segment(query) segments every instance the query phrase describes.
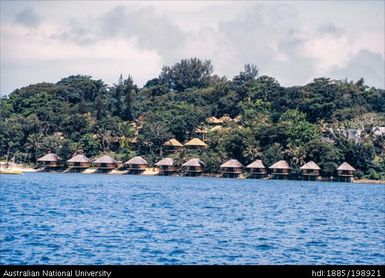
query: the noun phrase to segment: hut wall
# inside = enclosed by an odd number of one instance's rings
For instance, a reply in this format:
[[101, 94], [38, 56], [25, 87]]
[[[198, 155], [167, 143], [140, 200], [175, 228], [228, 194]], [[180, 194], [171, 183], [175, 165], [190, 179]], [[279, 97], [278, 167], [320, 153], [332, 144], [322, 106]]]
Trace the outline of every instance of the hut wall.
[[243, 172], [242, 168], [228, 167], [223, 168], [221, 169], [222, 173], [226, 173], [241, 174]]
[[283, 175], [287, 175], [289, 174], [289, 170], [287, 169], [272, 169], [272, 174]]
[[338, 170], [338, 176], [341, 176], [352, 177], [354, 173], [352, 172], [354, 171], [344, 170]]
[[128, 169], [133, 170], [144, 170], [142, 171], [146, 170], [146, 169], [148, 165], [146, 164], [129, 164], [128, 167]]
[[307, 169], [303, 169], [305, 170], [300, 170], [302, 171], [302, 175], [309, 175], [318, 176], [320, 175], [320, 171], [319, 170]]
[[176, 166], [159, 166], [159, 175], [169, 175], [177, 171], [177, 170]]
[[250, 174], [259, 174], [264, 175], [262, 174], [267, 174], [267, 170], [263, 168], [251, 168], [250, 170]]
[[49, 167], [53, 168], [62, 167], [62, 164], [58, 161], [42, 161], [37, 163], [41, 166]]
[[72, 168], [88, 168], [92, 165], [91, 164], [90, 162], [71, 162], [73, 163], [69, 163], [69, 166]]
[[187, 172], [203, 172], [203, 167], [199, 166], [201, 167], [195, 166], [187, 166], [183, 168], [185, 169], [184, 170]]
[[162, 165], [164, 166], [159, 166], [159, 170], [162, 171], [176, 171], [176, 166], [170, 166]]
[[107, 170], [116, 168], [116, 164], [112, 163], [97, 163], [96, 166], [99, 169], [105, 169]]

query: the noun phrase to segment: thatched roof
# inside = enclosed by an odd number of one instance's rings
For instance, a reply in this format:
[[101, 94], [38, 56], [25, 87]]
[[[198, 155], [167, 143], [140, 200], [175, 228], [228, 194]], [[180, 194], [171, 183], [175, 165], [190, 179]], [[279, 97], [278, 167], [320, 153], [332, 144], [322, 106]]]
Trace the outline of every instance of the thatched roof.
[[207, 147], [207, 144], [206, 144], [201, 140], [198, 138], [194, 138], [192, 139], [184, 144], [186, 145], [184, 146], [194, 146]]
[[246, 166], [246, 168], [253, 169], [264, 169], [266, 168], [263, 163], [262, 160], [257, 160], [255, 161], [250, 164]]
[[90, 159], [85, 156], [81, 154], [79, 154], [75, 156], [68, 160], [67, 162], [72, 163], [90, 163], [91, 161]]
[[204, 134], [208, 133], [207, 128], [203, 127], [204, 128], [197, 128], [195, 131], [195, 133], [200, 134]]
[[186, 163], [182, 164], [182, 167], [200, 167], [205, 165], [205, 163], [198, 158], [195, 158], [188, 160]]
[[165, 158], [159, 161], [154, 165], [158, 166], [173, 166], [174, 164], [174, 160], [171, 158]]
[[241, 120], [241, 116], [239, 115], [233, 119], [234, 122], [239, 123]]
[[37, 160], [39, 162], [56, 162], [62, 160], [59, 156], [54, 153], [50, 153], [42, 157]]
[[148, 165], [148, 162], [140, 156], [137, 156], [132, 158], [126, 162], [124, 163], [127, 165]]
[[337, 170], [348, 171], [356, 171], [356, 169], [352, 167], [349, 163], [345, 162], [343, 162], [337, 169]]
[[114, 159], [107, 155], [105, 155], [95, 160], [94, 163], [99, 164], [117, 164], [117, 160], [116, 162]]
[[280, 160], [269, 167], [271, 169], [290, 169], [290, 167], [288, 163], [284, 160]]
[[231, 122], [232, 120], [232, 118], [228, 117], [230, 116], [225, 115], [223, 116], [219, 119], [219, 120], [223, 122]]
[[320, 167], [313, 161], [309, 161], [311, 162], [308, 162], [299, 168], [302, 170], [320, 170]]
[[214, 124], [220, 124], [223, 122], [217, 118], [213, 116], [207, 119], [207, 123]]
[[224, 129], [222, 126], [218, 125], [210, 129], [211, 132], [215, 131], [219, 131]]
[[221, 165], [220, 164], [220, 168], [241, 168], [245, 167], [237, 160], [235, 159], [231, 159], [229, 160]]
[[183, 147], [183, 143], [182, 145], [178, 140], [175, 139], [171, 139], [169, 140], [162, 145], [166, 146], [179, 147]]

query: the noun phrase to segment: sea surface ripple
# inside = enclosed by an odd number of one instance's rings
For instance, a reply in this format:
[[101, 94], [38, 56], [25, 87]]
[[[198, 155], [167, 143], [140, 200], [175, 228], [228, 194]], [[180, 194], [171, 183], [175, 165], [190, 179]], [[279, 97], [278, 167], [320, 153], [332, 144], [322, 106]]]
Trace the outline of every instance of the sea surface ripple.
[[210, 178], [158, 177], [95, 174], [91, 175], [69, 174], [32, 173], [28, 174], [0, 176], [0, 264], [199, 264], [385, 264], [385, 186], [381, 185], [287, 181], [224, 179]]

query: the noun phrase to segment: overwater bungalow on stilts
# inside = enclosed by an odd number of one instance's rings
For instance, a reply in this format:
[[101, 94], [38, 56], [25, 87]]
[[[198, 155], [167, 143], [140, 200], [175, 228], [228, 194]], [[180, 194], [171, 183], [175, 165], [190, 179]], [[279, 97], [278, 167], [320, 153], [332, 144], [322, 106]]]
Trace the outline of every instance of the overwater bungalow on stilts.
[[164, 176], [168, 176], [173, 174], [178, 171], [177, 170], [176, 166], [174, 164], [174, 160], [171, 158], [164, 158], [156, 163], [155, 166], [157, 166], [159, 169], [159, 175]]
[[43, 171], [51, 171], [60, 170], [64, 167], [62, 159], [57, 155], [54, 153], [49, 153], [44, 156], [38, 159], [37, 162], [39, 166], [39, 167], [43, 167]]
[[141, 174], [146, 170], [148, 166], [148, 162], [143, 158], [141, 156], [137, 156], [132, 158], [123, 164], [127, 167], [128, 171], [128, 174], [132, 174], [136, 175]]
[[256, 160], [245, 167], [249, 170], [249, 178], [263, 178], [267, 176], [267, 170], [265, 166], [262, 161], [263, 160]]
[[300, 167], [302, 178], [302, 180], [310, 180], [315, 181], [320, 179], [320, 172], [321, 168], [313, 161], [308, 162]]
[[198, 158], [195, 158], [188, 160], [186, 163], [182, 164], [182, 169], [184, 173], [184, 175], [189, 176], [197, 176], [201, 175], [204, 171], [204, 169], [205, 163]]
[[287, 179], [289, 175], [290, 167], [288, 163], [284, 160], [280, 160], [269, 167], [269, 168], [271, 171], [271, 175], [272, 179]]
[[343, 162], [337, 169], [337, 175], [338, 181], [345, 182], [352, 182], [353, 180], [353, 176], [356, 170], [356, 169], [346, 162]]
[[164, 148], [165, 151], [170, 153], [174, 153], [182, 149], [183, 145], [178, 140], [174, 139], [171, 139], [169, 140], [163, 144]]
[[234, 178], [238, 177], [243, 173], [243, 169], [244, 167], [238, 160], [234, 159], [231, 159], [221, 165], [220, 166], [222, 177], [227, 178]]
[[69, 168], [69, 172], [81, 172], [90, 167], [92, 162], [90, 159], [85, 156], [81, 154], [78, 154], [76, 155], [67, 161]]
[[101, 173], [105, 173], [110, 171], [118, 167], [118, 162], [109, 156], [108, 155], [104, 155], [93, 162], [97, 169], [97, 172]]
[[198, 138], [193, 138], [184, 144], [184, 146], [190, 149], [202, 149], [207, 148], [207, 144], [203, 142], [203, 141]]

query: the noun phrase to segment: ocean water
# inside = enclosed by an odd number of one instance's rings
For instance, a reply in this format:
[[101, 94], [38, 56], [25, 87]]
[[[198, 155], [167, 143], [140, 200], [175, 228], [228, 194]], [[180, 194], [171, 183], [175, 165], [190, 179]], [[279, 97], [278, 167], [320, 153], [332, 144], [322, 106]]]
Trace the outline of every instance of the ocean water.
[[88, 175], [69, 174], [32, 173], [20, 175], [0, 175], [0, 264], [312, 264], [385, 264], [385, 185], [376, 185], [290, 181], [243, 180], [208, 178], [122, 176], [99, 174]]

